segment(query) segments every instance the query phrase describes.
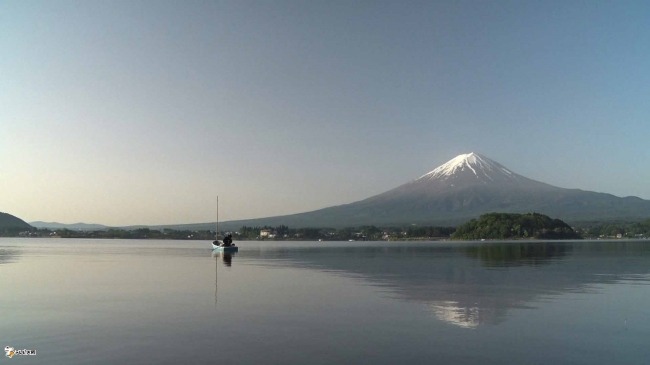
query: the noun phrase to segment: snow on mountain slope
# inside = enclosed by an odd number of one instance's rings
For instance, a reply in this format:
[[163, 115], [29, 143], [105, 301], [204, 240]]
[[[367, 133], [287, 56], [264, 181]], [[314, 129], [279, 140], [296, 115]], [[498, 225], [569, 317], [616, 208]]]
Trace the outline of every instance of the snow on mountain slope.
[[462, 154], [452, 159], [428, 173], [413, 181], [414, 182], [420, 182], [436, 180], [441, 181], [460, 179], [468, 180], [465, 182], [478, 182], [486, 184], [490, 182], [516, 182], [521, 181], [523, 177], [510, 171], [502, 165], [488, 158], [475, 153]]

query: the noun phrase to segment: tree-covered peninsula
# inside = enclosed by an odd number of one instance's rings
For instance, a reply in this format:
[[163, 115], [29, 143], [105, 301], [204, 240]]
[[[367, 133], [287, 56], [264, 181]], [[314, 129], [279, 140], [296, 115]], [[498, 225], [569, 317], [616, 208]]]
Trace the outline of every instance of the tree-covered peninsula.
[[498, 239], [577, 239], [582, 238], [569, 225], [558, 219], [553, 219], [545, 215], [536, 213], [519, 214], [507, 213], [490, 213], [479, 216], [479, 220], [473, 219], [467, 223], [458, 227], [451, 237], [452, 239], [457, 240]]
[[6, 237], [17, 236], [19, 232], [34, 228], [27, 223], [21, 219], [8, 213], [0, 212], [0, 237]]

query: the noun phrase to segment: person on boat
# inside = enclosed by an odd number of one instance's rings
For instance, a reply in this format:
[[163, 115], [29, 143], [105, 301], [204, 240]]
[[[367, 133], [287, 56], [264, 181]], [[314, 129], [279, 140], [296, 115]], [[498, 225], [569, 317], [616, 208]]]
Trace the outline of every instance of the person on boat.
[[232, 234], [230, 233], [229, 232], [223, 240], [223, 246], [226, 247], [232, 246]]

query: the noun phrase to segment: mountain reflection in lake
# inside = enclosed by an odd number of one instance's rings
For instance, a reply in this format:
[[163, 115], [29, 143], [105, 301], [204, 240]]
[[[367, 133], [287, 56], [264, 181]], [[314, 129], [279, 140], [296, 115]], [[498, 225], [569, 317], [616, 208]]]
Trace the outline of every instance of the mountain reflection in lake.
[[645, 282], [650, 271], [650, 245], [642, 241], [593, 243], [573, 242], [492, 242], [477, 244], [421, 244], [403, 243], [399, 246], [299, 247], [247, 252], [248, 257], [279, 261], [286, 265], [337, 273], [360, 278], [373, 285], [383, 287], [396, 298], [422, 302], [441, 320], [463, 327], [470, 328], [485, 324], [497, 324], [507, 319], [507, 311], [512, 308], [532, 308], [537, 304], [530, 304], [546, 297], [571, 292], [583, 292], [592, 285], [611, 283], [624, 280], [640, 280]]
[[6, 289], [0, 297], [0, 307], [4, 314], [0, 335], [8, 346], [37, 350], [37, 356], [19, 358], [20, 362], [58, 364], [173, 364], [182, 363], [383, 364], [504, 364], [640, 364], [650, 358], [650, 306], [650, 244], [644, 241], [516, 242], [238, 242], [238, 254], [212, 252], [210, 241], [21, 239], [0, 239], [0, 286]]

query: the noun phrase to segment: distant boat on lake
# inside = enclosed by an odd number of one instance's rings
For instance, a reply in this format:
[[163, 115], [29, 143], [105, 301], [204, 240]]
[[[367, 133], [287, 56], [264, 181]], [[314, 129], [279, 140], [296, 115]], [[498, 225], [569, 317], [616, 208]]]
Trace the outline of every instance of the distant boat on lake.
[[215, 239], [212, 243], [213, 250], [219, 251], [230, 252], [238, 252], [238, 248], [232, 241], [232, 237], [230, 234], [225, 237], [224, 240], [218, 240], [219, 228], [218, 205], [218, 196], [217, 199], [217, 215], [216, 228]]

